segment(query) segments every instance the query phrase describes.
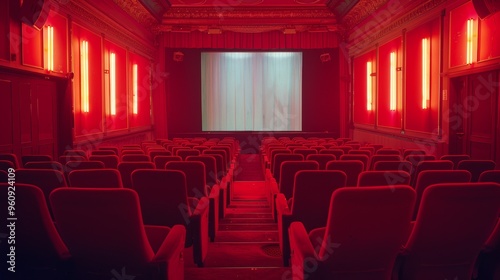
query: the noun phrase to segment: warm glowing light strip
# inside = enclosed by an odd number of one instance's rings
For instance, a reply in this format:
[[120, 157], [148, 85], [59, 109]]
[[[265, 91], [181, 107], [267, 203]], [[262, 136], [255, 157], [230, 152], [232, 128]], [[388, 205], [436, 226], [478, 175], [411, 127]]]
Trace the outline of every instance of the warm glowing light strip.
[[423, 38], [422, 41], [422, 97], [422, 109], [428, 109], [428, 105], [430, 97], [430, 46], [429, 39], [427, 38]]
[[88, 42], [84, 40], [84, 41], [81, 42], [80, 53], [81, 51], [81, 59], [80, 63], [81, 71], [80, 77], [81, 79], [80, 84], [81, 82], [81, 110], [84, 112], [89, 112], [89, 69], [88, 46]]
[[369, 60], [367, 63], [366, 83], [367, 83], [366, 93], [367, 103], [367, 110], [370, 111], [372, 110], [372, 99], [373, 89], [371, 73], [372, 73], [372, 64]]
[[52, 26], [48, 26], [47, 29], [47, 70], [52, 71], [54, 70], [54, 30]]
[[466, 64], [472, 64], [473, 60], [473, 30], [474, 18], [473, 20], [472, 18], [467, 20], [467, 31], [466, 35], [467, 39], [466, 50]]
[[390, 56], [390, 108], [391, 112], [396, 110], [397, 98], [397, 78], [396, 74], [397, 60], [396, 53], [391, 51]]
[[137, 100], [138, 94], [138, 68], [137, 64], [134, 64], [133, 67], [133, 96], [132, 100], [133, 106], [133, 114], [138, 114], [138, 98]]
[[116, 115], [116, 58], [115, 53], [111, 53], [110, 56], [110, 114], [112, 115]]

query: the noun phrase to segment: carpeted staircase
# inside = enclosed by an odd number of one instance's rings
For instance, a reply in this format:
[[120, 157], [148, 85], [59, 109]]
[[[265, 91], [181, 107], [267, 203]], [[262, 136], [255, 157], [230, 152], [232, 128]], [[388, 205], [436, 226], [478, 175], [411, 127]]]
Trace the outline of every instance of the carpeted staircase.
[[227, 210], [225, 218], [220, 221], [215, 242], [209, 244], [207, 257], [203, 268], [198, 268], [193, 264], [189, 249], [186, 249], [185, 267], [185, 279], [194, 280], [231, 280], [235, 279], [242, 280], [272, 280], [291, 279], [290, 268], [284, 268], [279, 247], [277, 225], [272, 219], [270, 207], [266, 199], [266, 193], [259, 155], [240, 155], [239, 166], [241, 170], [237, 177], [239, 180], [234, 182], [232, 200]]

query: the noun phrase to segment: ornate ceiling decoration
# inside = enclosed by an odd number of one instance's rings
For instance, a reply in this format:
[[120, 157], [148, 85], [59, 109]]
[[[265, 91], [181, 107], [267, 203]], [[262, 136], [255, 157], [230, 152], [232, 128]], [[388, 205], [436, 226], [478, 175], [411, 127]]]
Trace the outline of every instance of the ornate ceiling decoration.
[[360, 22], [372, 13], [384, 5], [389, 1], [387, 0], [361, 0], [343, 17], [342, 22], [348, 29], [351, 28]]
[[149, 28], [155, 27], [158, 23], [158, 19], [140, 3], [139, 0], [113, 0], [118, 6], [131, 16], [138, 22]]

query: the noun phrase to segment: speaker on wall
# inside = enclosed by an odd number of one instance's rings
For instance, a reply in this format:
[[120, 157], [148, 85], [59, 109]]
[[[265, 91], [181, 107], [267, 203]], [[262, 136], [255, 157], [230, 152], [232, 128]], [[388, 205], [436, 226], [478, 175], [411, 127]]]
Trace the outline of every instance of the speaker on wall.
[[22, 22], [33, 27], [38, 30], [42, 29], [49, 15], [50, 7], [50, 0], [23, 0], [20, 10], [20, 17]]
[[476, 12], [481, 19], [483, 19], [499, 11], [500, 9], [500, 1], [496, 0], [472, 0], [473, 5]]

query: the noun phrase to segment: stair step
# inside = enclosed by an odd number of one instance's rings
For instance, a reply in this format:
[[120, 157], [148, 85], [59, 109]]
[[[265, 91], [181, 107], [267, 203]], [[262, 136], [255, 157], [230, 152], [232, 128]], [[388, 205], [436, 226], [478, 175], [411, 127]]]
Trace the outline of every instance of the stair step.
[[222, 220], [219, 221], [220, 226], [221, 225], [234, 224], [275, 224], [274, 219], [269, 215], [268, 217], [264, 218], [246, 218], [242, 217], [230, 218], [231, 219], [226, 218]]
[[278, 229], [277, 224], [219, 224], [219, 231], [277, 231]]
[[216, 237], [215, 242], [219, 242], [223, 243], [227, 242], [264, 243], [275, 242], [279, 242], [278, 231], [236, 231], [238, 232], [230, 231], [218, 231]]
[[280, 267], [245, 267], [243, 268], [239, 267], [217, 268], [185, 268], [185, 275], [184, 279], [192, 279], [215, 280], [225, 279], [252, 280], [266, 280], [287, 279], [291, 279], [292, 274], [290, 268]]

